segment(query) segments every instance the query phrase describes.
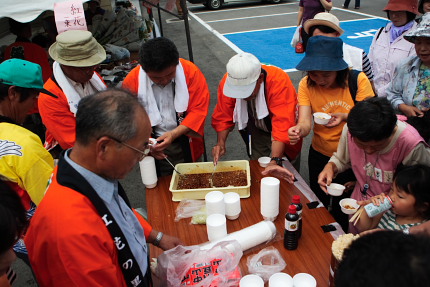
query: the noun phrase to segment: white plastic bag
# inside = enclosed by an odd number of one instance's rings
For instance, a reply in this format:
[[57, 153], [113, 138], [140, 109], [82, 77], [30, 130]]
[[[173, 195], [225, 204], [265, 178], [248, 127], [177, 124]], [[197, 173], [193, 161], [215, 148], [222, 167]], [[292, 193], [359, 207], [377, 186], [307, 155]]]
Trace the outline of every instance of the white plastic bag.
[[236, 241], [224, 241], [215, 245], [210, 249], [202, 251], [198, 245], [183, 247], [185, 246], [178, 246], [163, 253], [157, 258], [157, 265], [155, 269], [155, 275], [161, 280], [162, 286], [173, 287], [184, 286], [209, 287], [230, 287], [237, 286], [241, 277], [240, 270], [238, 266], [243, 253], [241, 249], [240, 244]]
[[298, 42], [300, 42], [300, 28], [302, 27], [298, 26], [296, 29], [296, 30], [292, 38], [291, 43], [290, 42], [291, 47], [295, 48]]
[[266, 283], [272, 274], [280, 272], [286, 267], [286, 263], [277, 249], [273, 247], [269, 247], [262, 250], [257, 254], [253, 256], [248, 257], [247, 264], [249, 273], [256, 274], [263, 278]]
[[[197, 214], [201, 214], [200, 210], [205, 207], [205, 202], [204, 200], [200, 200], [184, 199], [186, 200], [181, 200], [176, 210], [176, 214], [175, 221], [176, 222], [184, 218], [194, 217]], [[206, 213], [204, 209], [202, 216], [203, 215], [204, 216], [203, 220], [203, 224], [205, 223], [206, 217]], [[198, 223], [194, 223], [192, 224], [196, 224]]]

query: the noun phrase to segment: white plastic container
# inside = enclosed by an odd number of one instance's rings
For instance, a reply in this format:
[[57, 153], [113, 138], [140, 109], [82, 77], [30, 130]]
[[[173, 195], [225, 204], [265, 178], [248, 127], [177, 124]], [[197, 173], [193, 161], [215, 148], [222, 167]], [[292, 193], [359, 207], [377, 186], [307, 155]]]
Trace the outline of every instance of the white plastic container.
[[[183, 199], [204, 199], [206, 194], [211, 191], [218, 190], [224, 193], [231, 192], [235, 192], [239, 194], [241, 198], [248, 198], [250, 194], [251, 179], [249, 161], [245, 160], [236, 160], [232, 161], [219, 161], [215, 172], [228, 171], [245, 170], [247, 178], [247, 186], [229, 187], [216, 187], [212, 188], [190, 189], [177, 189], [179, 177], [178, 173], [173, 173], [169, 189], [172, 193], [172, 201], [180, 201]], [[175, 166], [178, 171], [184, 174], [213, 173], [213, 162], [197, 162], [195, 163], [186, 163], [178, 164]]]
[[314, 120], [314, 122], [318, 124], [325, 125], [330, 121], [331, 117], [329, 114], [320, 112], [317, 112], [313, 114]]
[[345, 186], [340, 184], [335, 183], [331, 183], [331, 184], [327, 186], [327, 190], [329, 195], [336, 196], [341, 196], [343, 193], [345, 189]]
[[[339, 204], [343, 213], [348, 214], [353, 214], [357, 211], [360, 206], [358, 205], [356, 200], [351, 198], [345, 198], [341, 200], [340, 200]], [[350, 208], [346, 208], [347, 205]]]

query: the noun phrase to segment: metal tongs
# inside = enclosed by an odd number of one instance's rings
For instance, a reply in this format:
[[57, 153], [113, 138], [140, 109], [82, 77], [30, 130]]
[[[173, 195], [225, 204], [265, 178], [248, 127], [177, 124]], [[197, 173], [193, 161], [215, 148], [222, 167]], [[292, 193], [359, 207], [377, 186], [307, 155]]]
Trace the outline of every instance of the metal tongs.
[[185, 175], [181, 173], [177, 170], [173, 164], [167, 157], [167, 155], [164, 159], [171, 165], [175, 172], [181, 176], [185, 176]]

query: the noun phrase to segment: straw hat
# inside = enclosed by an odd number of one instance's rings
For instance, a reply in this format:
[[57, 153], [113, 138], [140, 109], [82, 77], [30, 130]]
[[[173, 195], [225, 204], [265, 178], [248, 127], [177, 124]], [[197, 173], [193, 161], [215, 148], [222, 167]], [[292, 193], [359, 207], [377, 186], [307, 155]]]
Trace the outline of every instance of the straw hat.
[[418, 9], [418, 0], [389, 0], [388, 4], [386, 6], [383, 10], [384, 11], [405, 11], [410, 12], [416, 15], [419, 14]]
[[316, 14], [313, 19], [309, 19], [304, 23], [303, 27], [306, 33], [309, 34], [309, 30], [311, 27], [320, 25], [329, 27], [335, 30], [340, 33], [341, 36], [344, 32], [344, 30], [340, 28], [340, 23], [338, 18], [332, 14], [330, 13], [325, 12], [321, 12], [317, 14]]
[[414, 43], [416, 38], [419, 37], [425, 37], [430, 38], [430, 12], [425, 14], [421, 17], [421, 22], [417, 25], [416, 29], [413, 30], [407, 33], [404, 37], [407, 41]]
[[104, 49], [92, 35], [90, 31], [76, 30], [69, 30], [60, 34], [56, 37], [56, 41], [49, 49], [49, 53], [52, 58], [59, 63], [64, 65], [78, 67], [87, 67], [99, 64], [106, 59], [106, 53]]
[[305, 56], [299, 63], [296, 67], [297, 70], [304, 71], [339, 71], [348, 68], [348, 64], [343, 60], [343, 42], [340, 38], [336, 37], [314, 36], [310, 37], [308, 42]]

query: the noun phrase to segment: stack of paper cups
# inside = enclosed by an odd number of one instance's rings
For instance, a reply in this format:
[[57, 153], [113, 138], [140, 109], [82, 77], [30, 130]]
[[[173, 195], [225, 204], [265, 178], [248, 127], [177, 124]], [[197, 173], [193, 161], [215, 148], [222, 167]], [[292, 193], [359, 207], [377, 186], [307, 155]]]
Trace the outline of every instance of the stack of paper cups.
[[251, 275], [247, 275], [241, 278], [239, 285], [241, 287], [264, 287], [264, 283], [263, 279], [259, 276], [254, 274], [249, 274]]
[[227, 234], [226, 219], [225, 215], [221, 214], [212, 214], [207, 217], [206, 222], [207, 232], [209, 241], [213, 241], [218, 240], [225, 237]]
[[221, 241], [225, 241], [236, 240], [240, 244], [242, 251], [244, 251], [254, 247], [262, 243], [267, 242], [275, 237], [276, 233], [276, 228], [273, 222], [269, 221], [262, 221], [258, 223], [238, 231], [229, 234], [225, 237], [219, 240], [213, 242], [209, 242], [201, 245], [201, 249], [206, 250], [211, 248], [217, 243]]
[[261, 200], [261, 213], [264, 219], [267, 220], [274, 221], [277, 217], [279, 213], [279, 194], [280, 182], [277, 178], [271, 177], [264, 177], [261, 181], [261, 192], [260, 196]]
[[225, 211], [224, 194], [220, 191], [213, 191], [208, 193], [207, 193], [205, 197], [206, 211], [208, 216], [212, 214], [220, 214], [225, 215]]
[[227, 219], [232, 220], [234, 220], [238, 218], [241, 211], [240, 198], [239, 194], [235, 192], [229, 192], [225, 194], [224, 193], [225, 212]]
[[142, 161], [139, 162], [142, 180], [143, 184], [148, 188], [154, 188], [157, 184], [158, 179], [157, 176], [154, 157], [150, 156], [145, 156]]
[[279, 272], [281, 273], [276, 273], [270, 276], [269, 281], [269, 287], [293, 287], [293, 278], [289, 275], [285, 273]]

